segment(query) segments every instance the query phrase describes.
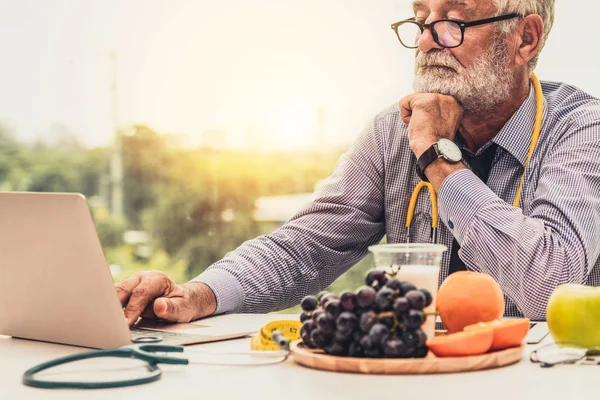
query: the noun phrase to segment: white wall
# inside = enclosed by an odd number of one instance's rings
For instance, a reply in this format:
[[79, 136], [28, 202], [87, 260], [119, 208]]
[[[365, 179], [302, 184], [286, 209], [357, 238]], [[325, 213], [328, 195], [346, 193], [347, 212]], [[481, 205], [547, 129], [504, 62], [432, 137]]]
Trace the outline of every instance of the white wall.
[[[411, 91], [412, 54], [398, 43], [389, 25], [410, 15], [410, 1], [404, 0], [209, 0], [103, 0], [0, 0], [0, 119], [12, 123], [21, 138], [31, 138], [47, 131], [49, 125], [56, 122], [65, 123], [88, 144], [106, 144], [111, 138], [108, 53], [115, 48], [119, 54], [119, 111], [121, 124], [146, 123], [158, 130], [199, 135], [203, 129], [224, 127], [239, 133], [249, 126], [272, 123], [278, 132], [290, 128], [288, 135], [302, 135], [294, 127], [314, 117], [314, 107], [321, 105], [328, 109], [327, 132], [331, 142], [349, 142], [374, 114]], [[600, 4], [592, 1], [568, 2], [561, 0], [557, 2], [556, 23], [537, 70], [540, 79], [564, 80], [600, 97], [600, 81], [596, 76], [598, 62], [598, 25], [590, 19], [600, 14]]]

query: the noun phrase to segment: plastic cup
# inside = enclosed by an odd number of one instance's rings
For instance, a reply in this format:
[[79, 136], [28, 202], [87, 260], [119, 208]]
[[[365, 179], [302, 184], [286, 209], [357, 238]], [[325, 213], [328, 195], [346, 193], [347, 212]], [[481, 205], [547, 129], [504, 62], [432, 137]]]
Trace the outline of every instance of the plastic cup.
[[[432, 296], [432, 303], [423, 311], [432, 313], [436, 311], [436, 301], [438, 286], [440, 266], [443, 253], [447, 250], [446, 246], [438, 244], [418, 243], [406, 243], [404, 244], [385, 244], [370, 246], [369, 249], [374, 256], [376, 268], [386, 271], [389, 275], [403, 281], [408, 281], [414, 285], [419, 289], [423, 288], [428, 290]], [[428, 338], [433, 338], [435, 334], [435, 329], [436, 315], [428, 315], [422, 329], [426, 334]]]

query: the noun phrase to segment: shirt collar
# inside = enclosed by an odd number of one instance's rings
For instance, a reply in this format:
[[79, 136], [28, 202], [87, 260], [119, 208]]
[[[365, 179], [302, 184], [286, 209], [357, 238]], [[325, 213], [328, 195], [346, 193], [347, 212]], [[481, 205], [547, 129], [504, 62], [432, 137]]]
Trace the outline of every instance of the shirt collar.
[[[527, 98], [497, 134], [492, 141], [509, 153], [524, 166], [527, 158], [533, 132], [536, 116], [536, 99], [535, 90], [532, 83], [530, 86], [530, 90]], [[546, 101], [543, 97], [544, 109], [543, 117], [546, 115]]]

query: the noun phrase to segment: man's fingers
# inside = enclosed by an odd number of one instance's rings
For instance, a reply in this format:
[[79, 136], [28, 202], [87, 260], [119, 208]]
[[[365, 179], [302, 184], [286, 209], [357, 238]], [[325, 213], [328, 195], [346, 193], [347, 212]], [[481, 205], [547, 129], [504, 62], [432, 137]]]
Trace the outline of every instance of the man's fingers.
[[415, 95], [411, 95], [404, 97], [400, 102], [400, 109], [401, 117], [404, 123], [408, 125], [410, 121], [412, 114], [412, 100], [414, 96]]
[[143, 279], [140, 284], [133, 289], [125, 310], [125, 316], [127, 319], [130, 326], [135, 322], [142, 313], [148, 304], [154, 299], [165, 294], [168, 290], [170, 286], [170, 280], [167, 278], [161, 278], [157, 279], [149, 278], [147, 279]]
[[[161, 311], [161, 316], [159, 316], [155, 313], [154, 309], [156, 301], [166, 298], [159, 298], [149, 302], [149, 304], [145, 308], [141, 315], [142, 318], [149, 319], [163, 319], [171, 321], [172, 319], [168, 317], [170, 312], [168, 306], [163, 306], [162, 303], [158, 306]], [[182, 297], [185, 293], [183, 289], [180, 285], [175, 285], [172, 289], [167, 295], [170, 297]]]
[[178, 297], [166, 298], [162, 297], [155, 300], [153, 308], [155, 315], [159, 318], [173, 322], [189, 322], [191, 318], [189, 318], [190, 311], [189, 306], [189, 299], [182, 297]]
[[158, 318], [154, 312], [153, 307], [153, 302], [150, 302], [146, 307], [143, 312], [142, 311], [141, 317], [145, 319], [150, 319], [154, 320], [158, 319]]
[[115, 289], [117, 293], [119, 299], [122, 306], [125, 307], [130, 297], [133, 290], [140, 282], [141, 276], [136, 274], [129, 278], [119, 283], [115, 284]]

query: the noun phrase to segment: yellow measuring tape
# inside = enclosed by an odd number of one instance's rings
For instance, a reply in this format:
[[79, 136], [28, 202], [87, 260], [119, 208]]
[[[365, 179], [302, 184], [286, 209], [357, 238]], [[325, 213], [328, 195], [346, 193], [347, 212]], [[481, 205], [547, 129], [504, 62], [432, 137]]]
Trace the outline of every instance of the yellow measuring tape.
[[291, 342], [301, 338], [300, 331], [302, 326], [302, 322], [298, 320], [278, 320], [269, 323], [261, 328], [259, 332], [251, 338], [251, 345], [250, 343], [251, 350], [274, 351], [280, 350], [280, 349], [276, 342], [272, 338], [273, 331], [279, 331]]

